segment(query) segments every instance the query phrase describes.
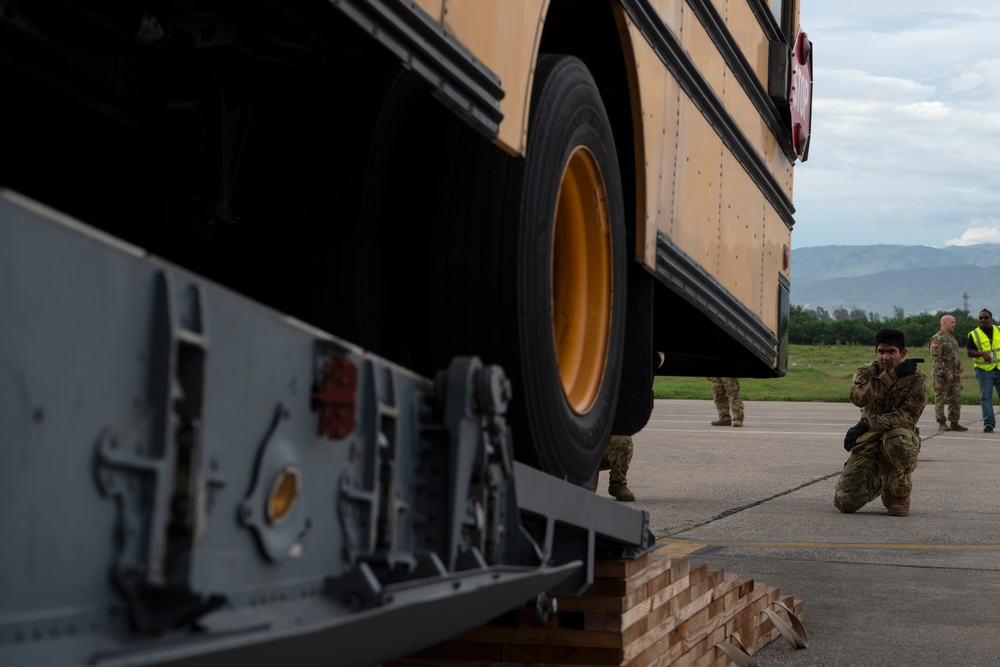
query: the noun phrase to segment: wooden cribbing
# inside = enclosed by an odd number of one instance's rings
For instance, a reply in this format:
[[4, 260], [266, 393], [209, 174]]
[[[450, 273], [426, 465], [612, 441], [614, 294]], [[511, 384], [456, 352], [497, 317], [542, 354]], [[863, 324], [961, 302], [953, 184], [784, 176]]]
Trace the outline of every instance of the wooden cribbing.
[[558, 597], [558, 611], [542, 621], [526, 610], [513, 611], [487, 624], [412, 655], [383, 665], [383, 667], [499, 667], [530, 664], [536, 667], [599, 666], [630, 667], [711, 667], [731, 664], [729, 658], [715, 646], [736, 634], [751, 655], [781, 635], [764, 610], [779, 600], [801, 618], [804, 602], [791, 597], [781, 597], [778, 589], [756, 581], [728, 574], [720, 569], [663, 553], [650, 553], [633, 560], [601, 561], [595, 564], [594, 583], [582, 597]]

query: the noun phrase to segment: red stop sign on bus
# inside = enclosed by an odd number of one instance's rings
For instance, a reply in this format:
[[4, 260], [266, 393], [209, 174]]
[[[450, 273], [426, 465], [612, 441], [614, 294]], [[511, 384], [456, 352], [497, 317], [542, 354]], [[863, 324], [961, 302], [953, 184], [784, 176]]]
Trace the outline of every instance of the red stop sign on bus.
[[800, 29], [793, 47], [789, 98], [791, 121], [792, 141], [795, 152], [804, 162], [808, 157], [808, 150], [811, 133], [812, 98], [812, 43], [805, 32]]

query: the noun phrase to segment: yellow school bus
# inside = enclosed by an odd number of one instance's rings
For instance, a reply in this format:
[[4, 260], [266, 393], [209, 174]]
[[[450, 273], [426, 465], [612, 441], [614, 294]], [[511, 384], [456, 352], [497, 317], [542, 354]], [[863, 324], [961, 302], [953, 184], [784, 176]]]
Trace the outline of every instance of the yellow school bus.
[[[518, 190], [522, 205], [539, 217], [520, 224], [536, 225], [520, 255], [507, 258], [519, 270], [522, 340], [518, 358], [505, 360], [529, 395], [527, 411], [541, 438], [559, 442], [583, 442], [587, 451], [613, 421], [616, 432], [633, 433], [648, 417], [652, 351], [664, 351], [667, 359], [659, 372], [669, 375], [779, 376], [785, 373], [789, 298], [789, 249], [793, 222], [793, 165], [808, 156], [811, 95], [811, 44], [799, 25], [799, 0], [633, 0], [588, 2], [420, 0], [421, 9], [494, 74], [502, 88], [496, 124], [485, 131], [495, 145], [524, 161], [529, 183]], [[552, 364], [558, 367], [561, 386], [548, 397], [541, 393]], [[548, 463], [566, 473], [572, 463]]]
[[0, 166], [0, 183], [98, 226], [275, 308], [428, 376], [463, 354], [504, 366], [511, 384], [482, 390], [510, 395], [512, 431], [518, 458], [581, 485], [592, 478], [610, 433], [635, 434], [649, 419], [653, 374], [774, 377], [785, 374], [794, 164], [808, 156], [813, 47], [800, 27], [800, 0], [291, 0], [118, 1], [105, 7], [67, 0], [48, 13], [16, 1], [1, 23], [0, 67], [9, 90], [0, 117], [19, 131], [8, 136]]

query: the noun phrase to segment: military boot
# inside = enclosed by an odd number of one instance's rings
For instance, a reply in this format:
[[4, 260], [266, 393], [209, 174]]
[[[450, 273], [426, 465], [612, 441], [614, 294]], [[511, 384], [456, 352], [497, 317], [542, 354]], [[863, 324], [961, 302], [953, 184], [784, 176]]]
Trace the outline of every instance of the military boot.
[[968, 431], [968, 428], [963, 426], [956, 421], [951, 422], [950, 430], [959, 432]]
[[891, 500], [887, 506], [889, 516], [908, 516], [910, 507], [910, 497], [904, 498], [895, 498]]
[[611, 485], [609, 488], [609, 494], [616, 498], [616, 500], [624, 502], [634, 502], [636, 498], [633, 492], [629, 489], [627, 485]]
[[908, 516], [910, 507], [910, 496], [896, 497], [894, 489], [895, 484], [890, 481], [882, 492], [881, 497], [883, 505], [887, 508], [889, 516]]
[[719, 419], [712, 421], [710, 425], [717, 426], [732, 426], [732, 420], [728, 418], [719, 418]]
[[941, 421], [939, 422], [938, 423], [938, 431], [948, 431], [949, 429], [947, 422]]
[[635, 494], [627, 487], [627, 474], [634, 452], [634, 445], [630, 436], [613, 435], [606, 448], [606, 455], [610, 465], [608, 493], [620, 501], [627, 502], [635, 501]]

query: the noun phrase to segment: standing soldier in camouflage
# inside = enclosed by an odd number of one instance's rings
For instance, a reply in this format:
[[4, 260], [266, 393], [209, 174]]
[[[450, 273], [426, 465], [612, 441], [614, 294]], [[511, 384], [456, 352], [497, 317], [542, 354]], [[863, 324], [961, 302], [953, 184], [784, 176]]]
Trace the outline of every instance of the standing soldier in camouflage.
[[855, 370], [850, 391], [850, 402], [862, 409], [862, 418], [845, 436], [844, 447], [850, 453], [835, 490], [834, 504], [841, 512], [852, 513], [879, 496], [891, 516], [908, 516], [912, 486], [911, 475], [917, 464], [921, 441], [917, 424], [927, 402], [931, 379], [916, 368], [921, 359], [904, 360], [906, 352], [904, 333], [897, 329], [880, 329], [875, 336], [877, 360]]
[[740, 392], [740, 383], [739, 378], [716, 377], [707, 377], [712, 383], [713, 397], [719, 416], [717, 420], [710, 422], [714, 426], [725, 426], [742, 427], [744, 419], [744, 407]]
[[590, 490], [597, 492], [600, 470], [609, 470], [609, 493], [619, 501], [628, 502], [635, 501], [635, 494], [628, 488], [627, 473], [635, 450], [631, 436], [625, 435], [612, 435], [606, 447], [601, 466], [590, 484]]
[[[630, 435], [612, 435], [606, 447], [602, 461], [589, 486], [590, 491], [596, 492], [598, 487], [600, 471], [610, 470], [609, 493], [619, 501], [626, 502], [632, 502], [636, 499], [633, 491], [628, 488], [627, 475], [634, 451], [634, 445]], [[653, 355], [653, 371], [662, 366], [665, 360], [664, 353], [656, 351]]]
[[[961, 377], [963, 368], [958, 356], [958, 344], [952, 334], [956, 326], [956, 319], [951, 315], [943, 315], [940, 321], [940, 330], [932, 336], [929, 345], [933, 366], [932, 376], [935, 395], [935, 413], [939, 431], [967, 431], [968, 429], [959, 423], [962, 390]], [[947, 405], [947, 422], [945, 411]]]

